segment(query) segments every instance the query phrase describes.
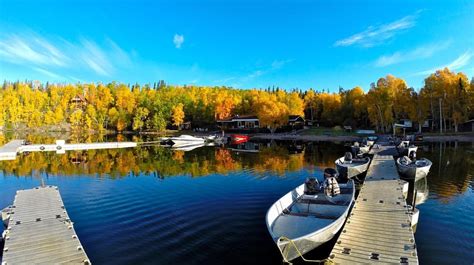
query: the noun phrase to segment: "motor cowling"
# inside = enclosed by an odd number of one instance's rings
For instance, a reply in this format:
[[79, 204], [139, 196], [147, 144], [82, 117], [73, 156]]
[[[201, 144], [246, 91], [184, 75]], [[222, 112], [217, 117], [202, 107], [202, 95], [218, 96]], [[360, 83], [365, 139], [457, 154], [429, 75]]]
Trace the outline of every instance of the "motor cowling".
[[333, 177], [337, 179], [339, 174], [338, 173], [334, 168], [328, 168], [324, 169], [324, 176], [325, 180], [327, 178]]
[[312, 177], [307, 179], [306, 178], [305, 185], [304, 193], [308, 195], [313, 195], [317, 194], [320, 188], [319, 181], [318, 183], [317, 179]]
[[344, 162], [347, 163], [351, 163], [353, 158], [352, 153], [350, 152], [346, 152], [344, 156]]

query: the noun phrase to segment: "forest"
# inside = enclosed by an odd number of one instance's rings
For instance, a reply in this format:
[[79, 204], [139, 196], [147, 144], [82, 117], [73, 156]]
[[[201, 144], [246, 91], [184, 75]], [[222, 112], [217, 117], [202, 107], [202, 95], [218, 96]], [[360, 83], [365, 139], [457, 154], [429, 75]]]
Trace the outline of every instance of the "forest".
[[0, 128], [7, 130], [42, 130], [55, 131], [68, 130], [103, 131], [107, 130], [120, 131], [163, 131], [169, 128], [178, 128], [185, 122], [191, 122], [193, 127], [215, 127], [215, 121], [237, 115], [257, 115], [261, 125], [272, 130], [288, 123], [288, 115], [304, 115], [306, 119], [327, 127], [349, 125], [353, 128], [373, 128], [380, 132], [391, 132], [393, 124], [403, 119], [410, 119], [421, 131], [421, 127], [428, 119], [431, 130], [457, 132], [459, 125], [474, 117], [474, 77], [470, 82], [467, 75], [461, 72], [457, 73], [446, 68], [438, 70], [425, 78], [423, 87], [416, 89], [410, 86], [401, 78], [390, 75], [378, 79], [366, 91], [360, 87], [349, 89], [339, 88], [338, 92], [332, 92], [310, 88], [304, 91], [300, 89], [287, 90], [271, 87], [264, 89], [239, 89], [222, 86], [213, 87], [203, 86], [180, 86], [168, 85], [163, 81], [150, 85], [128, 84], [113, 82], [109, 83], [43, 84], [35, 81], [13, 82], [5, 81], [0, 92]]

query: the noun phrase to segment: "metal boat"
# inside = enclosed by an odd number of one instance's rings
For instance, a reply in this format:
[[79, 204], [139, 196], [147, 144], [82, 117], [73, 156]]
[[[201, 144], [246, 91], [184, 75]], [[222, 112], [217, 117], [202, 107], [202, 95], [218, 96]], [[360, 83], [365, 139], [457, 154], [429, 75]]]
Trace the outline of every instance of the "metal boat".
[[432, 165], [431, 161], [425, 158], [418, 159], [416, 160], [412, 160], [405, 156], [396, 160], [397, 169], [402, 179], [409, 180], [413, 180], [417, 181], [427, 176]]
[[337, 171], [338, 171], [340, 177], [345, 178], [351, 178], [366, 172], [371, 161], [369, 157], [352, 159], [352, 154], [348, 152], [345, 156], [341, 157], [335, 161]]
[[267, 227], [273, 239], [283, 256], [284, 260], [288, 262], [310, 251], [333, 238], [343, 225], [354, 200], [355, 191], [353, 179], [347, 182], [339, 184], [340, 194], [333, 196], [328, 196], [324, 191], [320, 190], [312, 194], [308, 194], [307, 189], [307, 183], [302, 184], [282, 197], [273, 204], [268, 211], [266, 217]]
[[410, 142], [408, 141], [401, 141], [400, 144], [396, 147], [398, 152], [400, 156], [407, 156], [411, 154], [412, 152], [416, 152], [418, 147], [414, 145], [410, 144]]

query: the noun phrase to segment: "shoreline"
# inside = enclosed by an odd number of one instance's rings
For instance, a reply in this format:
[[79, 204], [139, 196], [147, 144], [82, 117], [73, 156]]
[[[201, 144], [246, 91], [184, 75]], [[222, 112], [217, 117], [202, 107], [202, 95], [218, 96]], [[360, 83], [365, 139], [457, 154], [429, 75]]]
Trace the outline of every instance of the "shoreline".
[[275, 140], [279, 140], [302, 141], [358, 141], [362, 140], [363, 137], [355, 136], [345, 136], [341, 135], [337, 136], [336, 135], [332, 136], [326, 135], [306, 135], [284, 134], [256, 134], [258, 135], [253, 135], [252, 134], [251, 139]]

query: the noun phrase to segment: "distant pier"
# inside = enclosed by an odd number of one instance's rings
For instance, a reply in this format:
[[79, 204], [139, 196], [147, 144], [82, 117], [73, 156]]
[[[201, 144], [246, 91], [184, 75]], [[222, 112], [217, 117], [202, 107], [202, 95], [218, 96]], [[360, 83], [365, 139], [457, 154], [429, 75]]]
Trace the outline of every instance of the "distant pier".
[[69, 144], [62, 140], [57, 140], [55, 144], [25, 144], [25, 140], [13, 140], [8, 143], [2, 147], [0, 147], [0, 160], [15, 160], [17, 155], [26, 152], [54, 151], [58, 153], [65, 153], [65, 151], [76, 150], [103, 149], [110, 149], [125, 148], [136, 147], [138, 143], [132, 142], [115, 142], [93, 143], [85, 143]]
[[412, 223], [413, 212], [407, 204], [403, 194], [404, 181], [400, 180], [393, 157], [396, 148], [385, 143], [378, 148], [373, 148], [372, 152], [374, 155], [364, 183], [350, 215], [330, 255], [330, 260], [337, 264], [360, 264], [364, 263], [391, 264], [418, 264], [418, 258]]
[[30, 189], [17, 191], [13, 205], [2, 212], [2, 218], [7, 225], [5, 233], [2, 265], [19, 264], [91, 264], [75, 231], [73, 224], [68, 215], [57, 187], [53, 186], [47, 186]]

